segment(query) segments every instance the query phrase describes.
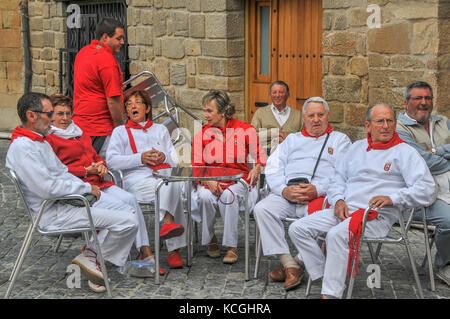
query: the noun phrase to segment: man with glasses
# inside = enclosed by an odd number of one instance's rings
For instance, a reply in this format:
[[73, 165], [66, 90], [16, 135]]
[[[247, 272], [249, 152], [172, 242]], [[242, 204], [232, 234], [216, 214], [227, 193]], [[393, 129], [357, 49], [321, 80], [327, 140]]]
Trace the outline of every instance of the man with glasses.
[[[450, 179], [450, 121], [445, 116], [431, 115], [433, 108], [433, 89], [427, 82], [414, 82], [407, 86], [404, 94], [406, 111], [399, 114], [397, 126], [397, 132], [401, 138], [416, 149], [426, 162], [434, 178], [438, 188], [437, 197], [436, 201], [429, 207], [427, 214], [427, 221], [436, 226], [435, 240], [437, 251], [435, 258], [435, 266], [438, 270], [436, 275], [448, 285], [450, 285], [450, 191], [449, 187]], [[421, 214], [417, 213], [415, 217], [418, 221], [422, 218]]]
[[82, 48], [76, 56], [74, 67], [74, 111], [73, 120], [82, 130], [86, 134], [92, 137], [93, 147], [104, 159], [109, 138], [114, 128], [125, 123], [123, 104], [123, 78], [121, 69], [113, 54], [118, 54], [125, 41], [124, 26], [119, 22], [110, 18], [103, 18], [96, 28], [96, 39], [92, 40], [90, 44]]
[[[410, 146], [399, 138], [395, 131], [396, 124], [395, 109], [384, 103], [375, 103], [367, 109], [365, 126], [367, 131], [367, 138], [354, 142], [343, 157], [338, 160], [335, 174], [328, 186], [327, 195], [332, 208], [319, 211], [298, 220], [289, 226], [289, 235], [298, 251], [298, 259], [303, 262], [308, 273], [312, 280], [322, 278], [322, 292], [324, 299], [341, 298], [345, 287], [346, 275], [350, 275], [351, 261], [358, 256], [357, 244], [360, 237], [364, 210], [371, 205], [371, 209], [365, 231], [366, 236], [374, 238], [382, 238], [386, 236], [394, 223], [399, 219], [395, 206], [399, 209], [430, 205], [434, 201], [435, 184], [423, 158]], [[326, 256], [322, 251], [317, 241], [317, 237], [326, 233]]]
[[[50, 98], [44, 94], [31, 92], [26, 94], [19, 99], [17, 107], [19, 118], [23, 124], [14, 130], [6, 157], [6, 167], [16, 173], [26, 200], [31, 210], [37, 214], [44, 199], [62, 197], [71, 194], [93, 194], [98, 199], [91, 208], [94, 225], [108, 231], [107, 236], [101, 241], [101, 247], [104, 259], [118, 266], [124, 266], [138, 231], [138, 220], [134, 210], [129, 205], [99, 207], [98, 203], [103, 201], [101, 195], [99, 187], [82, 181], [81, 179], [68, 172], [68, 168], [60, 161], [49, 144], [44, 138], [50, 131], [51, 117], [53, 113], [53, 107]], [[45, 208], [39, 224], [40, 228], [52, 230], [60, 228], [76, 228], [87, 227], [89, 223], [85, 208], [56, 202]], [[78, 265], [93, 285], [104, 285], [104, 277], [97, 261], [94, 243], [90, 242], [72, 262]]]

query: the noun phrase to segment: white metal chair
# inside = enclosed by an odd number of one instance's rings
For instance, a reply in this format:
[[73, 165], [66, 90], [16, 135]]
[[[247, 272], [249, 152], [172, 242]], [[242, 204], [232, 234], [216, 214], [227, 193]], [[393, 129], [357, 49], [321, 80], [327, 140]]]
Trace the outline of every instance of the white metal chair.
[[[111, 297], [111, 290], [109, 281], [107, 271], [97, 236], [96, 228], [93, 222], [89, 203], [84, 196], [75, 194], [69, 195], [63, 197], [48, 199], [44, 200], [37, 214], [33, 213], [27, 204], [18, 179], [14, 171], [10, 170], [11, 178], [25, 206], [30, 218], [30, 225], [26, 233], [23, 243], [9, 279], [10, 283], [5, 295], [5, 298], [9, 298], [10, 295], [15, 283], [32, 240], [33, 233], [37, 230], [40, 235], [49, 236], [67, 234], [80, 233], [84, 234], [89, 232], [92, 234], [97, 252], [97, 257], [99, 260], [102, 272], [104, 277], [108, 297]], [[66, 199], [76, 199], [83, 202], [89, 222], [89, 227], [60, 229], [50, 231], [40, 228], [39, 223], [42, 215], [47, 205], [58, 200], [63, 200]]]
[[428, 207], [424, 209], [421, 209], [422, 215], [422, 221], [411, 221], [411, 228], [420, 229], [424, 234], [425, 251], [426, 253], [422, 262], [421, 266], [423, 269], [427, 263], [429, 275], [430, 281], [430, 287], [431, 291], [435, 291], [435, 284], [433, 267], [432, 256], [432, 252], [431, 252], [435, 237], [436, 226], [427, 224], [426, 217]]
[[[256, 255], [255, 268], [254, 275], [254, 279], [257, 279], [259, 268], [261, 257], [262, 249], [261, 240], [258, 227], [256, 227], [255, 234], [255, 243], [256, 243], [255, 247]], [[284, 222], [290, 224], [298, 220], [298, 218], [287, 218], [283, 219]], [[327, 198], [327, 196], [326, 196], [322, 205], [322, 210], [325, 209], [328, 203]], [[309, 280], [308, 282], [308, 286], [310, 286], [311, 282]]]
[[172, 99], [169, 96], [154, 74], [149, 71], [143, 71], [124, 82], [124, 85], [127, 85], [139, 78], [146, 76], [146, 79], [128, 89], [123, 94], [125, 95], [138, 90], [144, 90], [148, 92], [151, 98], [154, 110], [160, 103], [163, 103], [163, 112], [153, 116], [153, 120], [161, 122], [168, 128], [172, 141], [174, 145], [182, 141], [182, 137], [189, 143], [191, 143], [191, 139], [180, 129], [180, 115], [179, 110], [181, 110], [195, 120], [199, 119], [193, 114], [181, 105], [177, 103]]
[[[364, 236], [364, 233], [367, 222], [368, 215], [371, 207], [367, 207], [365, 210], [362, 225], [362, 237], [360, 241], [360, 244], [364, 242], [369, 244], [373, 243], [384, 244], [404, 244], [411, 266], [420, 299], [423, 299], [424, 297], [414, 258], [413, 257], [407, 233], [410, 227], [413, 215], [412, 213], [415, 209], [410, 210], [410, 214], [406, 221], [402, 212], [397, 208], [398, 216], [399, 230], [399, 237], [392, 237], [389, 235], [383, 238], [371, 238]], [[351, 266], [351, 274], [347, 290], [347, 299], [351, 298], [356, 275], [355, 274], [356, 263], [353, 259]], [[375, 263], [378, 258], [378, 254], [373, 255], [373, 250], [369, 248], [373, 262]], [[377, 250], [379, 254], [381, 244]], [[426, 214], [424, 209], [422, 206], [423, 213]]]

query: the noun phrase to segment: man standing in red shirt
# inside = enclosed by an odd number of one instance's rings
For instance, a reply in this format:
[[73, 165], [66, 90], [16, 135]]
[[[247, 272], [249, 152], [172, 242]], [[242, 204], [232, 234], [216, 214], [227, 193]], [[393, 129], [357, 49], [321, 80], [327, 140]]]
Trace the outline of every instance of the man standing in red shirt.
[[120, 66], [113, 55], [118, 53], [124, 44], [124, 26], [119, 22], [110, 18], [103, 18], [96, 28], [96, 39], [92, 40], [90, 44], [82, 48], [76, 56], [74, 67], [74, 111], [73, 120], [82, 130], [87, 135], [91, 136], [94, 149], [103, 157], [105, 154], [109, 139], [114, 127], [124, 124], [123, 90], [122, 88], [123, 78]]

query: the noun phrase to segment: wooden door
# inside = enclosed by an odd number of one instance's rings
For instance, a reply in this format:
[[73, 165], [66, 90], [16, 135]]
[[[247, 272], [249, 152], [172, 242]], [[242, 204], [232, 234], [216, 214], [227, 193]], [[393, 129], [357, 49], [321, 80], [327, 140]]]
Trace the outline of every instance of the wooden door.
[[310, 96], [322, 96], [322, 0], [250, 0], [249, 9], [248, 55], [247, 60], [249, 64], [248, 79], [249, 83], [248, 88], [249, 121], [257, 108], [271, 103], [269, 91], [270, 84], [277, 80], [282, 80], [288, 84], [290, 91], [290, 97], [287, 104], [300, 110], [305, 100]]

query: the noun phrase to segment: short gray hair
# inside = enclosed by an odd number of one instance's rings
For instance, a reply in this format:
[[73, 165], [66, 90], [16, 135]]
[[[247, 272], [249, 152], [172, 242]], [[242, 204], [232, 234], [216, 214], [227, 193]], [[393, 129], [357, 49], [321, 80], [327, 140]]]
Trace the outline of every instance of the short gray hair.
[[396, 112], [395, 108], [388, 104], [384, 102], [376, 102], [369, 106], [366, 112], [366, 121], [370, 122], [372, 117], [373, 108], [376, 106], [380, 105], [384, 105], [390, 108], [392, 111], [394, 115], [394, 119], [396, 119]]
[[309, 103], [312, 102], [322, 103], [328, 113], [330, 111], [329, 108], [328, 104], [323, 98], [319, 97], [309, 97], [304, 103], [302, 109], [302, 114], [304, 115], [306, 114], [306, 110]]
[[412, 89], [417, 88], [425, 89], [429, 89], [432, 97], [433, 97], [433, 90], [431, 86], [426, 82], [421, 81], [417, 81], [410, 84], [405, 88], [404, 95], [405, 100], [409, 100], [411, 95], [410, 93]]

